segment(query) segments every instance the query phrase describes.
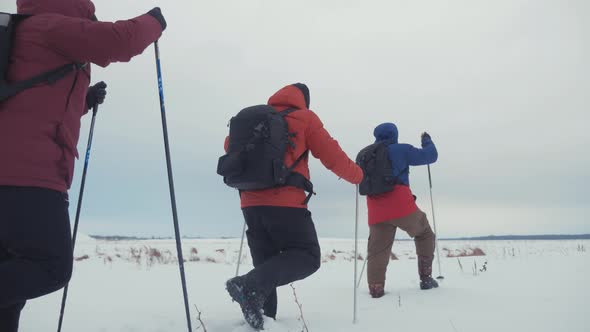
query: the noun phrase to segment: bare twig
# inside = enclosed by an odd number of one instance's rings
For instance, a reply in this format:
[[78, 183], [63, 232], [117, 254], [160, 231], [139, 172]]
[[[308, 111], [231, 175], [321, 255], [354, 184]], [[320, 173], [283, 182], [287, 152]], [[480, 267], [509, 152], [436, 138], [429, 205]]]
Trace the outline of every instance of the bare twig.
[[203, 328], [203, 332], [207, 332], [207, 330], [204, 322], [201, 317], [202, 316], [202, 312], [198, 309], [197, 305], [195, 303], [195, 309], [196, 309], [198, 314], [197, 319], [199, 321], [200, 325], [201, 326], [197, 327], [197, 330], [201, 329], [201, 327]]
[[302, 332], [309, 332], [303, 313], [302, 309], [302, 305], [299, 301], [296, 292], [296, 290], [293, 284], [290, 284], [291, 288], [292, 288], [295, 301], [295, 302], [299, 308], [300, 314], [299, 320], [303, 323], [303, 327]]
[[450, 322], [452, 327], [455, 332], [459, 332], [458, 331], [455, 326], [453, 322], [451, 322], [453, 321], [449, 319]]
[[461, 270], [461, 272], [464, 272], [464, 270], [461, 262], [458, 256], [457, 259], [457, 260]]
[[402, 306], [401, 301], [401, 293], [398, 293], [398, 306], [401, 307]]

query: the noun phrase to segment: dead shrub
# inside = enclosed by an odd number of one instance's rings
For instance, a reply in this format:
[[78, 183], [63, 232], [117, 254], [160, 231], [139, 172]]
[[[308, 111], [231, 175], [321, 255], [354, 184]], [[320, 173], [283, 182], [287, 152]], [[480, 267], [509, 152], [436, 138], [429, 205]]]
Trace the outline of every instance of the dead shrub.
[[442, 249], [447, 251], [446, 257], [452, 258], [461, 257], [485, 256], [486, 256], [485, 252], [480, 248], [476, 247], [474, 248], [460, 249], [456, 249], [452, 251], [448, 249]]
[[198, 250], [196, 248], [192, 248], [190, 252], [189, 262], [199, 262], [201, 260], [198, 256]]
[[486, 256], [485, 252], [482, 249], [478, 248], [474, 248], [472, 253], [471, 256]]

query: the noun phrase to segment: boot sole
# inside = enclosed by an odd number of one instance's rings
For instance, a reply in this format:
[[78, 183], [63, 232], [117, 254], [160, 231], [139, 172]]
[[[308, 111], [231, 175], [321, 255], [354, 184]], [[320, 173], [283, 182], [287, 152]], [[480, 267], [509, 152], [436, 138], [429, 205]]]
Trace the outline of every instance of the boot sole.
[[435, 286], [430, 287], [426, 287], [420, 286], [421, 291], [422, 290], [427, 290], [434, 289], [440, 287], [437, 285]]
[[256, 310], [252, 310], [244, 305], [245, 297], [243, 293], [243, 289], [234, 283], [228, 281], [226, 284], [226, 289], [233, 301], [237, 302], [240, 306], [245, 320], [251, 327], [257, 330], [263, 330], [264, 319], [262, 315], [262, 310], [256, 313]]

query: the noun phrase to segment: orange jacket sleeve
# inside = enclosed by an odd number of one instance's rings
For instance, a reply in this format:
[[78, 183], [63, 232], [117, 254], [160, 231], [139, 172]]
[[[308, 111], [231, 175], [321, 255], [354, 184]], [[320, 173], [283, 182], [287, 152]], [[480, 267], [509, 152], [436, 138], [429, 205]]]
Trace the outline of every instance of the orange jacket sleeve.
[[226, 153], [227, 153], [227, 152], [229, 148], [229, 139], [230, 139], [228, 135], [225, 139], [224, 144], [224, 149]]
[[341, 148], [338, 143], [325, 129], [322, 122], [316, 114], [310, 111], [311, 115], [310, 122], [305, 132], [307, 145], [313, 156], [319, 159], [324, 166], [338, 176], [353, 184], [357, 184], [361, 182], [363, 177], [363, 173], [361, 169], [355, 162], [351, 160]]

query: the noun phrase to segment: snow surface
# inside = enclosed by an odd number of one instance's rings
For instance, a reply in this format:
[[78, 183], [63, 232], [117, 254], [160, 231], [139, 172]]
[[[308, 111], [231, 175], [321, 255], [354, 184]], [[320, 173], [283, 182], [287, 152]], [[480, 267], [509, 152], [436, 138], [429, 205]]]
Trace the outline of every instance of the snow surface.
[[[309, 331], [336, 332], [363, 331], [434, 331], [438, 332], [535, 331], [590, 331], [590, 308], [587, 303], [590, 293], [588, 286], [590, 241], [440, 241], [443, 254], [471, 254], [480, 249], [487, 255], [441, 259], [444, 279], [440, 288], [429, 291], [419, 291], [413, 242], [397, 241], [392, 250], [399, 259], [391, 262], [388, 270], [385, 296], [380, 299], [369, 298], [364, 277], [359, 290], [358, 324], [352, 325], [353, 275], [353, 240], [322, 239], [323, 262], [321, 270], [309, 278], [294, 284]], [[127, 332], [142, 331], [175, 332], [187, 331], [174, 242], [169, 240], [99, 242], [83, 235], [76, 250], [77, 260], [71, 284], [63, 331], [90, 332]], [[183, 246], [194, 331], [204, 331], [197, 319], [197, 304], [208, 332], [253, 332], [245, 323], [238, 305], [231, 302], [224, 288], [224, 282], [234, 275], [240, 239], [225, 240], [183, 240]], [[21, 332], [55, 331], [62, 291], [28, 302], [21, 319]], [[266, 320], [265, 332], [305, 332], [291, 287], [286, 286], [279, 289], [279, 316], [277, 321]], [[243, 273], [252, 267], [245, 247]], [[360, 253], [364, 256], [367, 241], [360, 241]], [[364, 261], [358, 260], [359, 272]], [[473, 271], [477, 263], [477, 276]], [[487, 271], [480, 271], [485, 264]]]

